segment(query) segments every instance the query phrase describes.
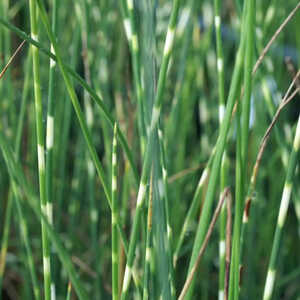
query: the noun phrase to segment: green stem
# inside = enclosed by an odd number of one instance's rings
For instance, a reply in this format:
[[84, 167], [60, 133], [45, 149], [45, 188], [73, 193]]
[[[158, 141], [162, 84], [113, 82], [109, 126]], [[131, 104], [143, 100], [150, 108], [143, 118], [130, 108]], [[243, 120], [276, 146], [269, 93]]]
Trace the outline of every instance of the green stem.
[[118, 277], [118, 270], [119, 264], [118, 259], [119, 261], [118, 254], [118, 238], [116, 222], [118, 218], [118, 214], [117, 193], [117, 153], [116, 126], [115, 124], [114, 131], [113, 145], [112, 154], [112, 300], [119, 300]]
[[[34, 80], [35, 110], [36, 118], [37, 149], [38, 157], [39, 188], [41, 209], [48, 218], [48, 220], [51, 224], [51, 203], [48, 202], [46, 190], [45, 163], [45, 149], [44, 132], [43, 119], [42, 102], [39, 57], [39, 49], [32, 45], [33, 68]], [[41, 220], [42, 232], [43, 259], [44, 285], [44, 294], [45, 300], [51, 300], [51, 286], [50, 253], [50, 244], [43, 220]], [[38, 26], [36, 10], [36, 0], [30, 0], [29, 4], [30, 6], [30, 12], [31, 34], [32, 39], [38, 41]]]
[[271, 256], [269, 264], [268, 271], [264, 291], [263, 300], [270, 300], [272, 296], [277, 268], [277, 262], [282, 233], [285, 222], [290, 199], [292, 191], [292, 185], [295, 174], [295, 170], [298, 162], [298, 156], [300, 145], [300, 116], [299, 114], [297, 125], [292, 151], [290, 155], [289, 160], [287, 172], [282, 195], [279, 211], [277, 222], [276, 229], [273, 241]]

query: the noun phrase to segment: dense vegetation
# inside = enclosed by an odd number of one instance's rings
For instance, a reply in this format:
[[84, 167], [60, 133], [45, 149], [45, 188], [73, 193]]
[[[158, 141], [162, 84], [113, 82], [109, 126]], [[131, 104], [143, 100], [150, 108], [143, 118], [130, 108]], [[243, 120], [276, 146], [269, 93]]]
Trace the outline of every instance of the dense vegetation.
[[299, 178], [300, 116], [299, 102], [300, 16], [298, 1], [255, 0], [215, 1], [179, 0], [63, 0], [0, 0], [0, 201], [1, 246], [0, 273], [1, 299], [170, 299], [300, 299], [300, 191]]

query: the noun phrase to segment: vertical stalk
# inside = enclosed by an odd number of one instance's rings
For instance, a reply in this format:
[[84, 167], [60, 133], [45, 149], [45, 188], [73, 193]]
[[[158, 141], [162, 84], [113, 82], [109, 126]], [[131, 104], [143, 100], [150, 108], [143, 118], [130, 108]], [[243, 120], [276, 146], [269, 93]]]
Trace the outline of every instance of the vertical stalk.
[[147, 219], [147, 224], [146, 245], [145, 260], [144, 273], [144, 277], [143, 296], [143, 300], [148, 300], [149, 298], [149, 286], [150, 288], [149, 281], [149, 275], [150, 267], [152, 256], [152, 245], [151, 241], [152, 237], [152, 209], [153, 203], [152, 205], [153, 189], [153, 179], [152, 181], [153, 175], [153, 170], [150, 181], [149, 196], [148, 208]]
[[[235, 214], [233, 238], [233, 247], [231, 259], [230, 274], [229, 299], [239, 299], [240, 283], [240, 252], [242, 213], [244, 207], [245, 185], [247, 181], [248, 142], [249, 136], [250, 101], [251, 97], [252, 81], [253, 54], [254, 52], [254, 37], [255, 15], [255, 1], [247, 1], [244, 5], [246, 20], [243, 24], [242, 35], [245, 35], [246, 43], [244, 70], [244, 95], [242, 103], [238, 104], [237, 123], [237, 154], [236, 177], [236, 197]], [[241, 114], [239, 113], [239, 109], [241, 109]]]
[[269, 263], [268, 271], [264, 289], [263, 300], [270, 300], [272, 296], [277, 268], [277, 261], [281, 238], [284, 224], [285, 224], [286, 217], [290, 199], [292, 191], [292, 183], [295, 175], [295, 171], [297, 164], [298, 160], [298, 156], [300, 145], [300, 116], [299, 114], [297, 125], [292, 151], [290, 155], [289, 160], [287, 172], [282, 195], [277, 222], [276, 229], [273, 241], [271, 256]]
[[119, 282], [118, 275], [118, 268], [119, 262], [118, 264], [119, 259], [118, 254], [118, 235], [116, 221], [118, 217], [117, 198], [117, 153], [116, 124], [114, 130], [114, 134], [112, 150], [112, 300], [119, 300], [118, 280]]
[[[224, 60], [222, 39], [221, 30], [221, 5], [220, 0], [214, 0], [215, 16], [215, 26], [216, 34], [217, 56], [218, 87], [219, 105], [219, 123], [221, 127], [223, 121], [225, 110], [225, 102], [224, 79]], [[224, 300], [225, 275], [225, 267], [226, 263], [225, 259], [225, 255], [226, 223], [226, 207], [224, 204], [221, 209], [220, 218], [220, 226], [219, 257], [220, 264], [219, 273], [219, 287], [218, 300]], [[220, 175], [220, 198], [227, 184], [226, 180], [227, 176], [227, 159], [226, 150], [224, 150], [221, 166]]]
[[[50, 58], [49, 80], [48, 95], [47, 113], [46, 142], [46, 188], [46, 197], [48, 202], [47, 211], [50, 225], [53, 225], [53, 179], [54, 175], [53, 168], [53, 157], [54, 135], [54, 122], [55, 124], [54, 115], [54, 87], [56, 82], [55, 77], [55, 72], [56, 62]], [[57, 14], [58, 10], [57, 5], [57, 0], [52, 0], [52, 30], [54, 34], [56, 34], [57, 28]], [[54, 299], [55, 297], [55, 287], [54, 278], [52, 278], [51, 287], [51, 298]], [[55, 254], [51, 253], [51, 262], [53, 262], [54, 255]], [[53, 46], [51, 46], [51, 51], [53, 54]]]
[[[43, 120], [42, 101], [40, 77], [39, 54], [39, 49], [33, 45], [32, 47], [33, 66], [34, 82], [35, 111], [36, 117], [37, 149], [38, 155], [39, 188], [41, 210], [48, 218], [49, 223], [51, 223], [51, 205], [47, 199], [46, 188], [45, 165], [45, 150], [44, 131]], [[44, 292], [45, 300], [51, 300], [51, 282], [50, 259], [50, 244], [43, 220], [41, 220], [42, 232], [43, 260], [44, 284]], [[38, 26], [36, 10], [36, 0], [29, 0], [30, 14], [31, 36], [33, 40], [38, 41]]]

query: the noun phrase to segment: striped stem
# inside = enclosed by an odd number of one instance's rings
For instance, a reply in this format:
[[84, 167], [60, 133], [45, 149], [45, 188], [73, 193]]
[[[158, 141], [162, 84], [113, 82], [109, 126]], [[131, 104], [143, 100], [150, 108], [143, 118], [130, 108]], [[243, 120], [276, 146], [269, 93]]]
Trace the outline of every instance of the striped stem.
[[289, 160], [287, 172], [282, 195], [277, 222], [272, 248], [271, 256], [268, 269], [267, 276], [264, 289], [263, 300], [270, 300], [272, 296], [277, 268], [277, 262], [282, 233], [285, 222], [292, 190], [292, 185], [298, 160], [297, 161], [300, 145], [300, 116], [299, 114], [297, 125], [292, 151], [290, 155]]
[[149, 274], [150, 266], [152, 258], [152, 245], [151, 241], [152, 237], [152, 209], [153, 203], [152, 205], [153, 191], [153, 182], [152, 178], [153, 174], [152, 173], [150, 181], [149, 196], [148, 208], [147, 221], [146, 245], [145, 259], [144, 274], [144, 279], [143, 296], [143, 300], [148, 300], [149, 298]]
[[[55, 76], [55, 70], [56, 62], [50, 58], [49, 78], [48, 95], [47, 115], [46, 140], [46, 187], [47, 199], [49, 206], [48, 216], [50, 225], [53, 223], [53, 213], [52, 209], [53, 205], [53, 158], [54, 134], [54, 125], [55, 121], [54, 116], [54, 87], [56, 83]], [[57, 14], [58, 10], [57, 5], [57, 1], [55, 0], [52, 3], [52, 30], [56, 35], [57, 27]], [[55, 284], [52, 277], [51, 288], [51, 299], [55, 299]], [[54, 253], [51, 253], [51, 262], [54, 258]], [[53, 47], [51, 47], [51, 51], [53, 54]]]
[[118, 213], [117, 192], [117, 141], [116, 137], [117, 133], [117, 128], [115, 124], [114, 130], [114, 134], [112, 150], [112, 218], [111, 216], [112, 224], [112, 300], [119, 300], [118, 277], [118, 267], [119, 263], [118, 252], [118, 234], [117, 230], [116, 221], [118, 217]]
[[[219, 123], [221, 127], [223, 121], [225, 110], [224, 72], [224, 62], [223, 47], [221, 33], [221, 0], [215, 0], [214, 3], [215, 14], [214, 21], [216, 33], [217, 59], [218, 86], [219, 106]], [[225, 267], [226, 263], [225, 258], [225, 247], [226, 225], [226, 209], [225, 205], [221, 207], [220, 220], [220, 230], [219, 253], [219, 259], [220, 263], [219, 272], [219, 287], [218, 300], [224, 300], [225, 273]], [[226, 150], [225, 150], [223, 155], [220, 172], [221, 183], [220, 188], [220, 198], [227, 184], [226, 180], [228, 171], [226, 167], [227, 163], [227, 159]]]
[[[47, 199], [45, 169], [45, 152], [44, 129], [43, 122], [42, 101], [40, 77], [39, 54], [39, 49], [32, 45], [33, 70], [34, 78], [35, 113], [36, 117], [37, 148], [38, 158], [39, 188], [41, 209], [48, 219], [50, 224], [52, 221], [52, 204]], [[50, 244], [43, 220], [41, 220], [42, 232], [43, 259], [44, 285], [44, 294], [45, 300], [51, 300], [51, 282], [50, 259]], [[30, 12], [31, 34], [32, 39], [38, 41], [38, 27], [36, 10], [37, 8], [35, 0], [29, 0]]]

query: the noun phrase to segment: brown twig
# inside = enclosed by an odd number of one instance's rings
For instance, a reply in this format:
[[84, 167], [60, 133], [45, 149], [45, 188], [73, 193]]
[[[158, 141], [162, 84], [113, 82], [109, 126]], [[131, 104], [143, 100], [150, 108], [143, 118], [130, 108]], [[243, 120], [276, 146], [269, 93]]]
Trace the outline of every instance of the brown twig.
[[292, 78], [296, 77], [295, 81], [295, 85], [298, 87], [296, 88], [300, 88], [300, 81], [298, 76], [297, 78], [296, 76], [296, 70], [294, 66], [290, 57], [286, 57], [286, 62], [287, 68], [290, 73]]
[[214, 214], [209, 227], [203, 243], [195, 263], [191, 271], [186, 280], [182, 290], [178, 299], [179, 300], [183, 300], [191, 284], [197, 270], [200, 264], [201, 259], [207, 246], [209, 240], [211, 236], [214, 226], [219, 215], [221, 209], [224, 202], [225, 198], [227, 198], [230, 193], [230, 190], [228, 186], [224, 191], [215, 210]]
[[266, 46], [263, 50], [255, 65], [254, 66], [252, 73], [253, 75], [256, 72], [263, 59], [270, 48], [272, 44], [278, 36], [283, 29], [292, 18], [300, 7], [300, 1], [297, 5], [288, 16], [284, 21], [279, 27], [274, 34]]
[[255, 185], [258, 171], [262, 157], [264, 151], [268, 140], [270, 136], [271, 131], [273, 128], [275, 124], [278, 119], [281, 112], [288, 103], [294, 98], [296, 94], [299, 90], [299, 88], [298, 88], [288, 97], [289, 93], [291, 89], [294, 85], [296, 81], [300, 74], [300, 70], [299, 70], [293, 80], [284, 97], [275, 114], [271, 123], [262, 139], [257, 157], [253, 170], [251, 178], [251, 184], [254, 188]]
[[22, 42], [15, 51], [13, 55], [12, 55], [3, 69], [0, 74], [0, 79], [1, 79], [14, 59], [15, 57], [21, 49], [25, 43], [26, 42], [25, 40], [23, 41]]
[[204, 166], [205, 164], [206, 163], [202, 163], [197, 166], [185, 169], [173, 175], [168, 178], [168, 183], [171, 183], [185, 176], [198, 170]]

